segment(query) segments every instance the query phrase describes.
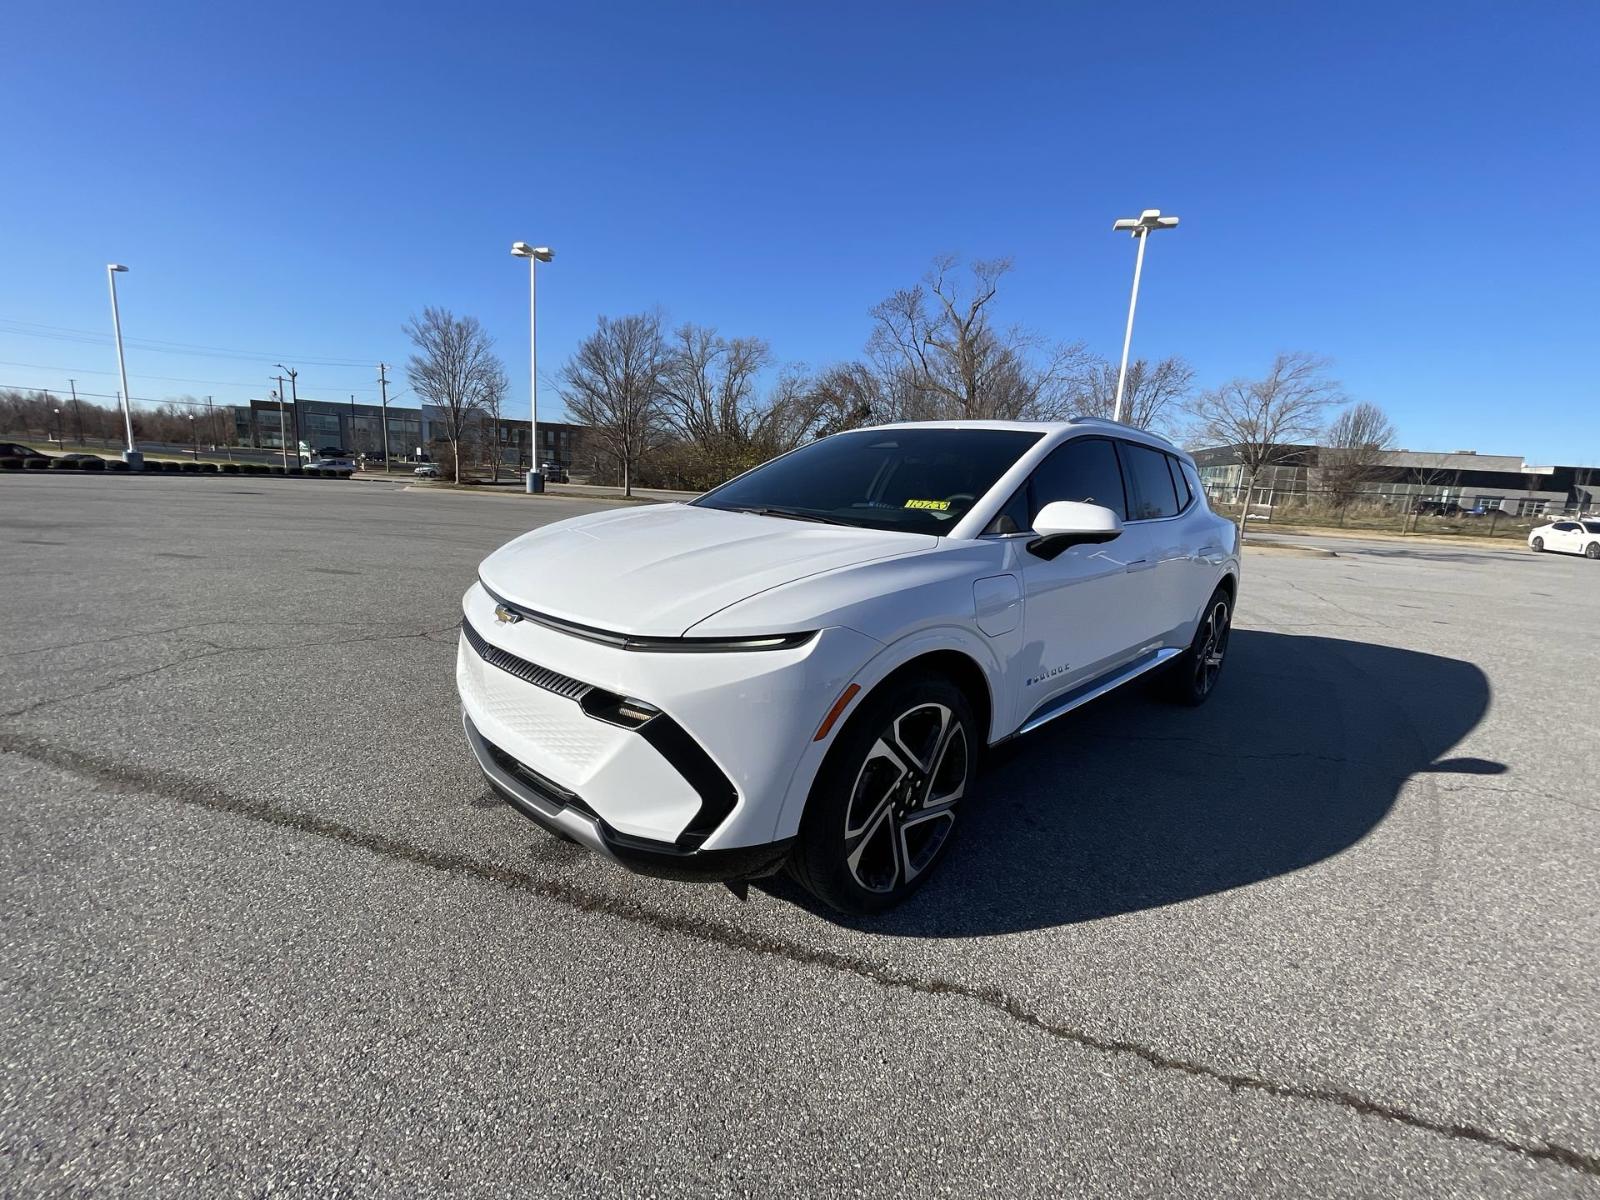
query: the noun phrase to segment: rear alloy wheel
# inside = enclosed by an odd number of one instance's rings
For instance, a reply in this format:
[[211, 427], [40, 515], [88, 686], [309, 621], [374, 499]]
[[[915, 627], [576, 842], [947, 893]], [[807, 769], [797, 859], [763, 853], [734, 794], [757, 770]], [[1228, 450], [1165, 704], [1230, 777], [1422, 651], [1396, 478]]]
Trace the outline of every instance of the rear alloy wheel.
[[1534, 552], [1542, 552], [1544, 549], [1544, 540], [1540, 537], [1533, 537], [1530, 543], [1531, 547]]
[[1222, 670], [1231, 634], [1231, 599], [1226, 590], [1219, 587], [1212, 595], [1201, 618], [1189, 649], [1175, 660], [1168, 674], [1168, 693], [1176, 702], [1196, 707], [1210, 697]]
[[1592, 560], [1596, 559], [1600, 559], [1600, 542], [1592, 542], [1585, 548], [1585, 557]]
[[960, 803], [969, 790], [975, 767], [976, 733], [970, 707], [960, 690], [944, 679], [910, 679], [869, 700], [841, 733], [814, 784], [790, 866], [797, 879], [820, 900], [843, 911], [864, 914], [882, 911], [901, 902], [924, 881], [949, 844]]

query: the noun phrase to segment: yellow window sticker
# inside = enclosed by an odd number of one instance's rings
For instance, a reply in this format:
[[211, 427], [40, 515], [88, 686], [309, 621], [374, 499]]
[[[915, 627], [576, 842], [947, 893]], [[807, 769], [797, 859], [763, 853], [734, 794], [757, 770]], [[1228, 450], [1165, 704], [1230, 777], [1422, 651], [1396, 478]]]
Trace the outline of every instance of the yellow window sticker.
[[904, 504], [905, 509], [917, 509], [939, 511], [947, 511], [951, 504], [946, 500], [924, 499], [908, 499]]

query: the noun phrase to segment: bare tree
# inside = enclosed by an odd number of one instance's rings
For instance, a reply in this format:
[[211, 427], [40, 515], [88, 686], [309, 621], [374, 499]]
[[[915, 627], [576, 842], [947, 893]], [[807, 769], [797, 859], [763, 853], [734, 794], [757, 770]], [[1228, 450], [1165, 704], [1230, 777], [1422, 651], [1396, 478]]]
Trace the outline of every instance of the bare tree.
[[483, 430], [480, 435], [490, 465], [492, 482], [497, 483], [501, 456], [502, 425], [504, 404], [510, 385], [508, 376], [502, 364], [496, 359], [492, 369], [485, 373], [480, 411]]
[[761, 338], [723, 338], [715, 329], [686, 323], [674, 331], [662, 374], [664, 414], [675, 429], [688, 440], [708, 446], [722, 440], [741, 441], [747, 438], [753, 423], [759, 419], [760, 408], [756, 401], [756, 382], [760, 372], [772, 362], [769, 344]]
[[[1124, 422], [1139, 428], [1166, 431], [1190, 394], [1195, 372], [1183, 358], [1170, 357], [1153, 364], [1142, 358], [1129, 363], [1124, 389]], [[1114, 417], [1118, 364], [1102, 357], [1088, 362], [1074, 381], [1073, 407], [1076, 415], [1109, 418]]]
[[1341, 507], [1348, 504], [1357, 487], [1371, 478], [1396, 440], [1395, 428], [1381, 408], [1369, 402], [1359, 402], [1343, 410], [1328, 428], [1318, 459], [1323, 484], [1328, 490], [1335, 504]]
[[594, 443], [614, 459], [621, 473], [625, 494], [631, 496], [632, 481], [641, 455], [660, 439], [663, 427], [663, 377], [668, 357], [658, 314], [636, 314], [618, 318], [598, 317], [596, 331], [584, 339], [560, 372], [560, 391], [568, 411], [577, 422], [589, 426]]
[[1055, 415], [1070, 399], [1069, 380], [1085, 356], [1081, 345], [1062, 346], [1046, 354], [1039, 338], [1017, 327], [998, 332], [990, 318], [990, 307], [1011, 264], [1007, 258], [972, 263], [971, 286], [964, 291], [953, 277], [958, 261], [954, 256], [940, 256], [921, 284], [894, 293], [871, 310], [875, 325], [867, 350], [877, 365], [896, 418], [1023, 418]]
[[445, 436], [454, 454], [454, 482], [461, 481], [461, 445], [497, 380], [504, 380], [505, 370], [492, 349], [494, 342], [475, 317], [456, 318], [449, 310], [427, 306], [420, 317], [413, 316], [402, 328], [417, 350], [408, 360], [407, 371], [412, 389], [424, 403], [434, 406], [441, 414]]
[[1193, 423], [1192, 439], [1204, 445], [1232, 447], [1246, 475], [1245, 502], [1240, 521], [1242, 537], [1251, 496], [1263, 469], [1277, 464], [1316, 437], [1322, 426], [1322, 415], [1327, 406], [1343, 399], [1339, 384], [1326, 376], [1328, 361], [1304, 352], [1279, 352], [1266, 376], [1253, 380], [1239, 378], [1200, 394], [1187, 407]]

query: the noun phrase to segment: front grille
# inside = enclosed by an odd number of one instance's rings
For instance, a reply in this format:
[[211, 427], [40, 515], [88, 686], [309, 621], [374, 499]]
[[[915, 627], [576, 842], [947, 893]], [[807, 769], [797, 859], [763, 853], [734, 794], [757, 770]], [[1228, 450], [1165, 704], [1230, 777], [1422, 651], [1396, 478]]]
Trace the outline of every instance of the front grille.
[[467, 620], [462, 620], [462, 631], [474, 651], [488, 664], [530, 684], [570, 700], [579, 701], [591, 690], [592, 686], [521, 658], [490, 643], [479, 634]]

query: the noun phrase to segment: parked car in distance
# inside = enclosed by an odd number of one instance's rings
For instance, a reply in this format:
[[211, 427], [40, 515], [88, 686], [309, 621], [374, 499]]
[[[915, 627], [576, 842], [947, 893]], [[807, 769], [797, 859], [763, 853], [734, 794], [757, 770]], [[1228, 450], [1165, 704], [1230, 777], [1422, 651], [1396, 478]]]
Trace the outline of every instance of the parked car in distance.
[[25, 461], [30, 459], [48, 461], [53, 457], [31, 447], [18, 443], [0, 443], [0, 457], [17, 458]]
[[546, 482], [555, 483], [566, 483], [570, 482], [567, 468], [558, 462], [547, 462], [540, 464], [539, 472]]
[[356, 462], [348, 457], [323, 457], [312, 461], [307, 465], [311, 468], [316, 469], [332, 470], [353, 473], [356, 468]]
[[489, 555], [465, 596], [456, 672], [466, 737], [490, 786], [532, 820], [630, 869], [677, 878], [745, 880], [786, 868], [821, 901], [847, 912], [875, 912], [904, 900], [937, 867], [972, 793], [984, 748], [1029, 732], [1113, 689], [1156, 671], [1169, 698], [1193, 706], [1209, 698], [1224, 664], [1241, 569], [1236, 525], [1210, 511], [1192, 458], [1162, 437], [1108, 420], [1052, 422], [957, 421], [848, 430], [798, 448], [690, 501], [589, 514], [537, 528]]
[[350, 452], [341, 447], [335, 446], [327, 446], [318, 449], [316, 453], [318, 458], [350, 459], [354, 457]]
[[1550, 551], [1583, 555], [1591, 559], [1600, 559], [1600, 519], [1560, 519], [1537, 527], [1530, 531], [1527, 543], [1534, 552]]
[[414, 476], [418, 478], [429, 479], [437, 479], [441, 476], [438, 467], [432, 464], [424, 464], [415, 468], [413, 472]]
[[1423, 500], [1416, 503], [1411, 511], [1416, 515], [1432, 515], [1449, 517], [1465, 515], [1467, 511], [1458, 503], [1447, 501]]

